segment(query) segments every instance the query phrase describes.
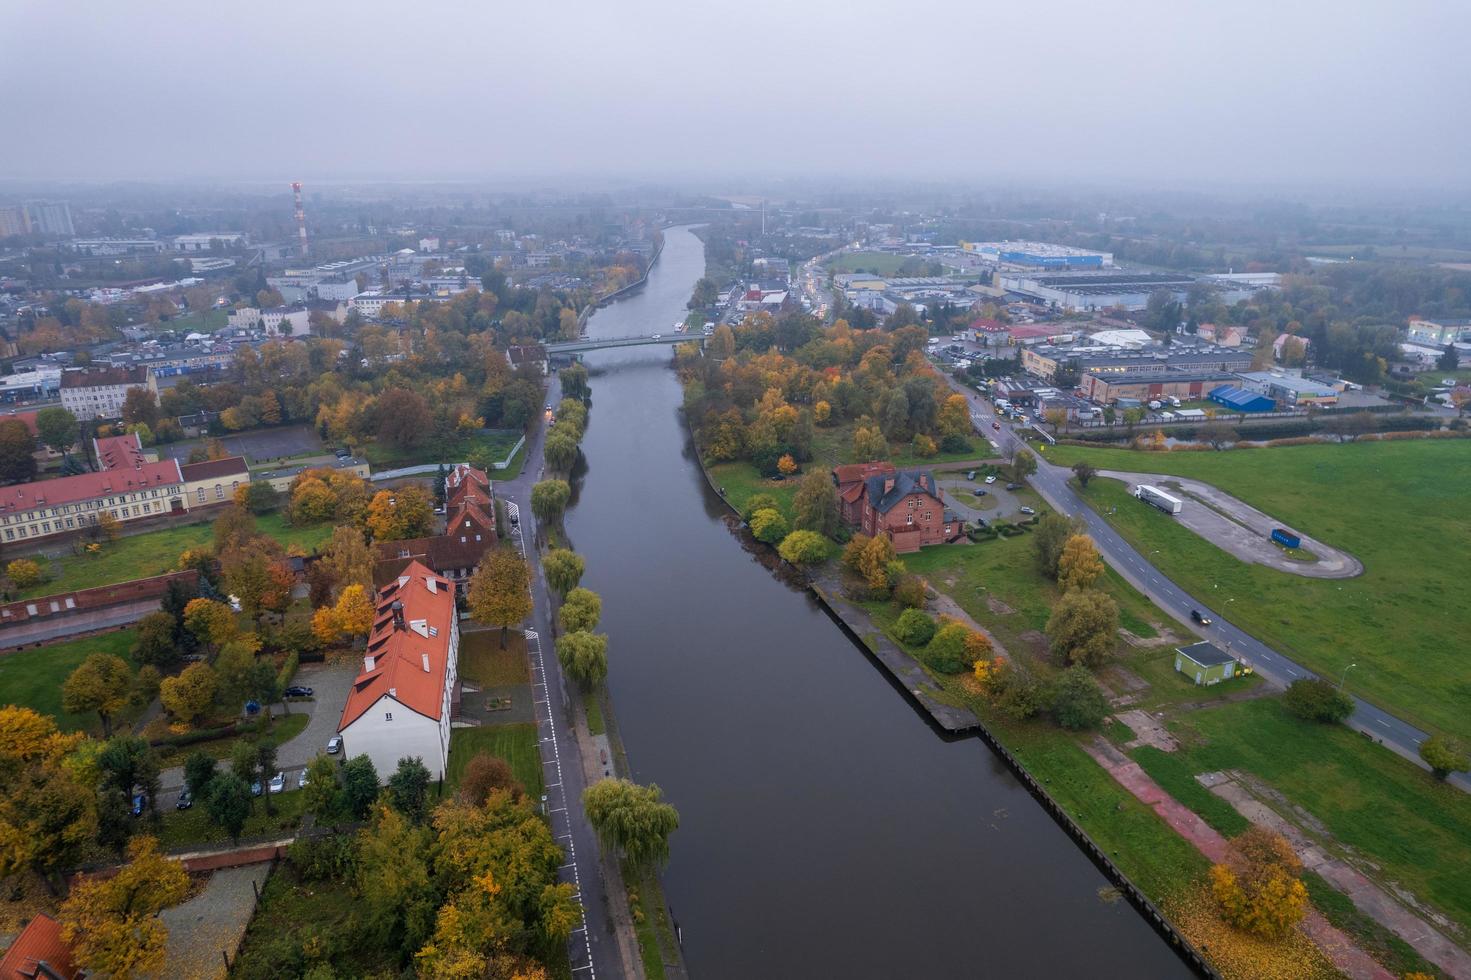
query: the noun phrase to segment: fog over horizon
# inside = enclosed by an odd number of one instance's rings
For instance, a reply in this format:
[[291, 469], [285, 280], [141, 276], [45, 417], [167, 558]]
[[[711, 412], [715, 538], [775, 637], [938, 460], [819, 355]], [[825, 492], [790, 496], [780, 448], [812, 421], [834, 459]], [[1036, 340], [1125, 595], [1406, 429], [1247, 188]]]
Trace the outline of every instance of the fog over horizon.
[[1471, 75], [1462, 47], [1471, 25], [1471, 4], [1418, 0], [1397, 3], [1134, 0], [1124, 3], [875, 2], [597, 3], [501, 5], [264, 2], [230, 9], [166, 0], [93, 6], [9, 0], [0, 9], [8, 40], [0, 80], [11, 98], [0, 103], [0, 180], [433, 180], [783, 178], [1121, 183], [1192, 187], [1374, 187], [1429, 193], [1465, 189], [1471, 132], [1463, 116]]

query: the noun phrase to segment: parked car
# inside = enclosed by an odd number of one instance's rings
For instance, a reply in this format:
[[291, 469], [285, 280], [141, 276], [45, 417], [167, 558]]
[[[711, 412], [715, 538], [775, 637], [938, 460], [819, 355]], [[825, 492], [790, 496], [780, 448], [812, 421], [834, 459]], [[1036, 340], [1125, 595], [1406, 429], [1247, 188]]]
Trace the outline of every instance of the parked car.
[[1201, 625], [1208, 626], [1212, 624], [1212, 619], [1196, 609], [1192, 609], [1191, 614], [1192, 620]]
[[974, 496], [978, 497], [982, 496], [987, 495], [987, 491], [983, 488], [975, 488], [972, 492]]
[[971, 470], [966, 473], [966, 480], [970, 481], [974, 481], [976, 477], [976, 470]]
[[984, 482], [988, 485], [994, 484], [997, 479], [995, 475], [989, 475], [985, 478]]
[[305, 686], [292, 686], [285, 689], [284, 694], [285, 697], [310, 697], [314, 696], [314, 692], [313, 688]]
[[189, 790], [186, 786], [180, 793], [179, 797], [176, 802], [176, 810], [186, 810], [192, 807], [193, 800]]
[[284, 772], [278, 771], [269, 781], [270, 792], [275, 793], [279, 793], [284, 791], [286, 782], [286, 777]]
[[1014, 482], [1010, 482], [1005, 485], [1005, 489], [1009, 491], [1014, 491], [1020, 489], [1022, 485]]
[[261, 796], [262, 792], [262, 783], [258, 779], [251, 782], [251, 792], [253, 796]]
[[307, 770], [303, 769], [297, 776], [296, 787], [298, 789], [302, 789], [306, 787], [308, 775]]
[[146, 794], [140, 792], [133, 794], [131, 801], [131, 814], [135, 817], [141, 817], [147, 806], [148, 799]]
[[326, 750], [329, 755], [339, 754], [342, 750], [343, 741], [341, 736], [335, 735], [328, 739]]
[[1028, 506], [1023, 506], [1019, 509], [1021, 513], [1027, 515], [1034, 515], [1035, 511], [1032, 507]]

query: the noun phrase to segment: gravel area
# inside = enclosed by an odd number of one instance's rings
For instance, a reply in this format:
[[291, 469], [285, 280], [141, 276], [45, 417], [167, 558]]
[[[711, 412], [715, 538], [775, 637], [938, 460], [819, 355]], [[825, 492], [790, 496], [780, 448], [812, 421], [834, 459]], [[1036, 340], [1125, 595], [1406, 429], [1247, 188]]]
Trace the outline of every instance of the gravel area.
[[224, 977], [226, 973], [222, 951], [233, 960], [256, 905], [255, 888], [263, 887], [271, 867], [269, 862], [242, 867], [225, 869], [214, 872], [205, 888], [193, 898], [160, 914], [168, 930], [165, 966], [160, 975], [171, 979], [198, 980]]

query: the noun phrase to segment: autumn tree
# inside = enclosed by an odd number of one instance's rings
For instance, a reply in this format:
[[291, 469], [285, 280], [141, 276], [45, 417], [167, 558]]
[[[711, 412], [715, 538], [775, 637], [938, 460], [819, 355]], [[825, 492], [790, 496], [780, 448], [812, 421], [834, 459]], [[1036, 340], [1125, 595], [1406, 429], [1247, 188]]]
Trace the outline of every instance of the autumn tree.
[[335, 589], [338, 593], [348, 586], [355, 584], [361, 586], [365, 592], [373, 592], [373, 577], [374, 553], [358, 529], [350, 526], [340, 525], [335, 527], [331, 538], [323, 548], [322, 557], [318, 564], [325, 566]]
[[947, 396], [941, 404], [936, 421], [938, 431], [945, 437], [958, 436], [962, 438], [970, 435], [973, 431], [969, 404], [965, 396], [957, 393]]
[[121, 980], [157, 974], [163, 967], [168, 932], [158, 913], [182, 901], [188, 892], [189, 878], [181, 863], [160, 853], [156, 838], [141, 835], [129, 842], [127, 863], [113, 876], [84, 878], [74, 888], [59, 912], [63, 940], [71, 947], [77, 964], [94, 973]]
[[1042, 516], [1031, 535], [1034, 554], [1039, 571], [1047, 577], [1054, 580], [1058, 578], [1060, 561], [1067, 543], [1071, 538], [1084, 532], [1084, 524], [1076, 518], [1069, 518], [1059, 513], [1050, 512]]
[[422, 486], [409, 485], [391, 490], [381, 490], [372, 497], [367, 509], [366, 521], [368, 529], [376, 541], [401, 540], [426, 536], [431, 533], [434, 525], [432, 496]]
[[432, 429], [433, 420], [428, 406], [423, 397], [416, 392], [403, 388], [390, 388], [379, 397], [374, 407], [374, 412], [378, 420], [377, 433], [380, 440], [397, 450], [407, 450], [419, 445]]
[[18, 418], [0, 419], [0, 483], [28, 482], [34, 478], [37, 468], [34, 456], [36, 441], [26, 424]]
[[793, 499], [793, 527], [799, 530], [810, 531], [830, 537], [837, 533], [840, 523], [839, 503], [836, 488], [829, 474], [815, 469], [803, 478]]
[[228, 605], [222, 602], [201, 597], [191, 600], [186, 606], [184, 614], [184, 625], [200, 643], [217, 648], [233, 639], [238, 634], [238, 626], [235, 615]]
[[438, 902], [429, 862], [434, 837], [429, 827], [415, 825], [392, 807], [379, 806], [370, 827], [358, 833], [359, 855], [356, 883], [365, 926], [391, 948], [408, 951], [419, 950], [431, 934]]
[[1097, 474], [1096, 468], [1088, 462], [1080, 460], [1073, 465], [1071, 469], [1078, 481], [1080, 487], [1086, 490], [1089, 483]]
[[37, 412], [36, 421], [37, 434], [41, 442], [58, 454], [65, 454], [78, 442], [80, 429], [76, 416], [70, 411], [61, 407], [54, 406], [41, 409]]
[[585, 631], [564, 633], [556, 642], [556, 654], [565, 673], [585, 689], [593, 689], [605, 679], [607, 672], [607, 648], [608, 640], [606, 636]]
[[163, 669], [170, 668], [180, 660], [181, 652], [178, 648], [175, 635], [176, 625], [172, 617], [166, 612], [158, 611], [146, 615], [137, 622], [135, 640], [131, 649], [132, 658], [137, 663], [150, 665]]
[[583, 796], [583, 805], [588, 819], [605, 847], [619, 854], [634, 868], [651, 868], [662, 864], [669, 858], [669, 836], [679, 827], [677, 809], [662, 800], [662, 790], [655, 784], [641, 786], [625, 779], [604, 779], [585, 789]]
[[853, 437], [852, 452], [855, 459], [861, 461], [874, 461], [886, 459], [889, 455], [889, 448], [883, 432], [877, 426], [869, 427], [860, 426], [856, 429]]
[[149, 389], [141, 387], [132, 387], [127, 390], [121, 409], [121, 419], [126, 424], [142, 423], [152, 427], [158, 423], [159, 415], [157, 395]]
[[565, 598], [558, 612], [558, 624], [564, 632], [589, 631], [595, 628], [599, 621], [601, 612], [601, 599], [597, 593], [585, 588], [578, 587], [570, 591]]
[[585, 570], [585, 563], [583, 558], [570, 549], [554, 548], [547, 551], [542, 558], [542, 566], [547, 582], [558, 595], [564, 598], [578, 585]]
[[542, 480], [532, 487], [531, 498], [531, 505], [533, 513], [542, 524], [553, 524], [560, 520], [570, 499], [570, 486], [565, 480]]
[[753, 536], [758, 540], [768, 544], [775, 544], [781, 541], [789, 532], [789, 528], [785, 518], [780, 511], [772, 508], [755, 511], [750, 520], [750, 529]]
[[1113, 653], [1119, 621], [1118, 605], [1106, 594], [1094, 589], [1075, 589], [1065, 593], [1054, 607], [1046, 627], [1053, 655], [1063, 664], [1082, 664], [1095, 668], [1104, 665]]
[[487, 752], [479, 752], [471, 759], [461, 780], [458, 793], [461, 799], [474, 806], [483, 806], [492, 792], [505, 792], [518, 799], [525, 791], [516, 779], [508, 763], [498, 757]]
[[1428, 737], [1421, 742], [1418, 750], [1420, 757], [1430, 768], [1435, 778], [1444, 782], [1452, 772], [1471, 770], [1471, 757], [1461, 742], [1443, 735], [1436, 734]]
[[530, 616], [533, 610], [529, 570], [525, 561], [514, 549], [504, 545], [493, 550], [483, 558], [472, 577], [467, 594], [467, 602], [472, 616], [482, 624], [501, 627], [501, 649], [505, 648], [507, 630]]
[[221, 552], [221, 570], [225, 587], [239, 601], [242, 611], [257, 621], [265, 611], [279, 612], [285, 609], [296, 579], [286, 562], [280, 546], [272, 538], [256, 537], [238, 547]]
[[56, 871], [74, 863], [86, 847], [90, 846], [97, 832], [96, 797], [91, 787], [83, 783], [70, 757], [85, 740], [81, 734], [62, 734], [52, 719], [25, 707], [0, 706], [0, 879], [28, 869], [42, 874], [54, 890]]
[[97, 713], [102, 724], [104, 737], [111, 737], [111, 717], [127, 703], [131, 673], [126, 661], [114, 655], [103, 653], [96, 653], [91, 655], [67, 677], [62, 686], [62, 709], [71, 714]]
[[371, 630], [376, 611], [374, 604], [362, 585], [354, 583], [343, 589], [336, 604], [332, 606], [324, 606], [316, 611], [312, 620], [312, 631], [324, 645], [333, 645], [345, 638], [355, 639], [367, 636]]
[[1104, 572], [1104, 563], [1090, 536], [1077, 534], [1068, 538], [1058, 561], [1058, 584], [1064, 592], [1076, 589], [1090, 589]]
[[8, 563], [5, 570], [7, 576], [16, 587], [22, 589], [29, 589], [41, 584], [48, 580], [48, 574], [41, 564], [33, 559], [25, 558], [17, 558]]
[[1210, 870], [1212, 890], [1224, 918], [1237, 928], [1268, 939], [1282, 939], [1307, 914], [1309, 894], [1300, 879], [1302, 865], [1289, 843], [1278, 834], [1259, 826], [1254, 826], [1232, 840], [1232, 849], [1226, 862], [1214, 865]]
[[178, 676], [163, 678], [160, 687], [160, 699], [165, 709], [176, 718], [186, 723], [193, 724], [206, 712], [213, 703], [218, 687], [218, 682], [214, 671], [207, 663], [199, 662], [186, 667]]
[[828, 542], [820, 533], [808, 530], [793, 530], [781, 542], [777, 552], [783, 559], [795, 565], [810, 565], [819, 564], [826, 560], [828, 555]]

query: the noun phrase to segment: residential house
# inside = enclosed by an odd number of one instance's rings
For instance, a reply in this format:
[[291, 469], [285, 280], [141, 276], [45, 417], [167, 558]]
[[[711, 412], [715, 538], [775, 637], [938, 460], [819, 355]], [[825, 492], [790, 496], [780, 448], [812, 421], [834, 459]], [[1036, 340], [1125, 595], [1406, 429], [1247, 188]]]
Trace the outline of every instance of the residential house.
[[60, 379], [60, 394], [62, 406], [70, 411], [80, 420], [119, 418], [128, 390], [135, 387], [145, 388], [158, 396], [158, 385], [152, 371], [142, 366], [114, 366], [63, 370]]
[[513, 345], [507, 348], [506, 354], [508, 362], [513, 369], [524, 367], [532, 367], [544, 375], [548, 373], [548, 356], [545, 346], [538, 344], [533, 345]]
[[833, 469], [832, 474], [839, 499], [840, 516], [845, 523], [857, 526], [861, 523], [865, 485], [870, 476], [891, 476], [897, 471], [889, 461], [875, 461], [864, 463], [839, 465]]
[[894, 470], [891, 466], [888, 472], [878, 471], [863, 479], [857, 527], [868, 536], [887, 535], [893, 543], [896, 553], [915, 552], [924, 546], [945, 543], [956, 539], [961, 533], [959, 518], [946, 508], [942, 493], [928, 470]]
[[446, 480], [447, 517], [444, 534], [435, 536], [377, 543], [374, 582], [384, 584], [401, 574], [403, 568], [415, 560], [456, 583], [467, 583], [486, 552], [496, 545], [497, 539], [490, 480], [484, 472], [461, 462], [448, 472]]
[[76, 966], [72, 948], [63, 940], [61, 924], [54, 917], [41, 913], [30, 920], [0, 960], [0, 980], [74, 980], [85, 975]]
[[381, 780], [387, 781], [402, 759], [418, 757], [436, 780], [446, 773], [449, 751], [451, 716], [459, 704], [457, 665], [459, 636], [454, 584], [414, 560], [396, 578], [376, 592], [376, 618], [369, 636], [363, 667], [350, 689], [337, 730], [342, 737], [344, 757], [369, 756]]

